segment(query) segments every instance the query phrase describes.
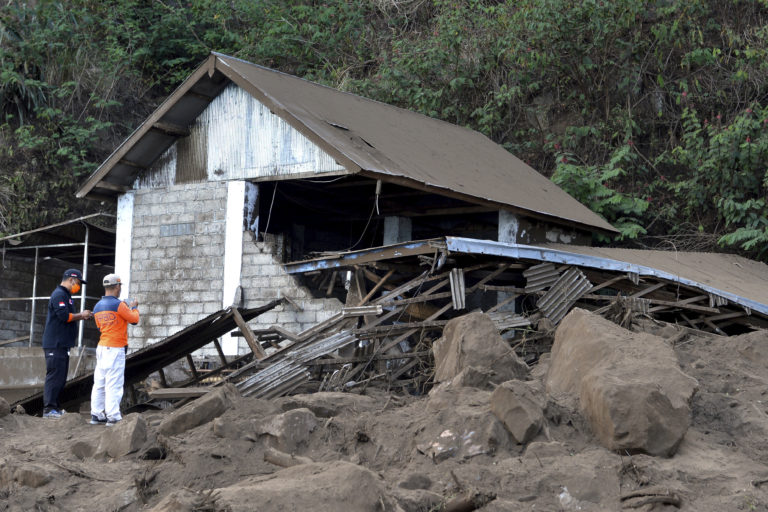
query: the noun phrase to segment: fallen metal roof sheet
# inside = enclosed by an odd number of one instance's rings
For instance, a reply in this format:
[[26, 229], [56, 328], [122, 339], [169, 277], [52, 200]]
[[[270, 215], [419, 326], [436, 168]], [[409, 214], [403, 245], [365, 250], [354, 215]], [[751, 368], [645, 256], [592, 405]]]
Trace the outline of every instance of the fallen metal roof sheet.
[[[144, 379], [151, 374], [165, 367], [238, 327], [231, 307], [205, 317], [194, 324], [156, 343], [130, 354], [126, 357], [125, 372], [125, 385], [128, 386]], [[64, 408], [70, 408], [89, 400], [93, 382], [93, 372], [80, 377], [67, 381], [59, 396], [59, 400]], [[29, 415], [43, 412], [43, 392], [36, 394], [16, 402], [12, 406], [21, 405]], [[273, 308], [283, 302], [281, 298], [262, 306], [239, 311], [243, 320], [247, 321]]]
[[446, 236], [446, 247], [451, 252], [492, 255], [520, 259], [568, 264], [597, 269], [635, 273], [641, 276], [651, 276], [693, 287], [724, 297], [732, 302], [764, 314], [768, 314], [768, 265], [731, 254], [622, 249], [564, 245], [530, 246]]
[[213, 98], [231, 81], [247, 91], [293, 127], [332, 156], [350, 172], [483, 204], [519, 211], [531, 216], [559, 220], [585, 229], [616, 232], [610, 224], [569, 195], [555, 184], [497, 144], [478, 132], [403, 109], [331, 88], [222, 54], [213, 54], [90, 176], [77, 192], [77, 197], [85, 197], [97, 186], [105, 193], [114, 195], [130, 185], [142, 166], [147, 167], [168, 148], [202, 111]]
[[458, 237], [445, 237], [335, 254], [327, 257], [285, 264], [288, 273], [301, 273], [316, 270], [339, 268], [379, 259], [392, 259], [417, 254], [429, 254], [444, 248], [448, 253], [478, 254], [521, 260], [567, 264], [602, 270], [632, 273], [642, 276], [651, 276], [702, 290], [763, 314], [768, 314], [768, 265], [732, 254], [620, 249], [565, 245], [532, 246]]

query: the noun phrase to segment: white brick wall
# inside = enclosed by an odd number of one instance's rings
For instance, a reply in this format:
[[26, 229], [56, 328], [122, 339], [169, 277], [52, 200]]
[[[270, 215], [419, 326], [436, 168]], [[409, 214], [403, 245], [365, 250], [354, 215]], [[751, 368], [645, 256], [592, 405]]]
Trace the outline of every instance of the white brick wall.
[[164, 338], [196, 322], [202, 318], [220, 309], [223, 267], [224, 215], [226, 204], [226, 185], [222, 183], [196, 183], [135, 191], [131, 268], [131, 294], [139, 300], [142, 317], [140, 325], [129, 330], [129, 343], [132, 348], [140, 348]]

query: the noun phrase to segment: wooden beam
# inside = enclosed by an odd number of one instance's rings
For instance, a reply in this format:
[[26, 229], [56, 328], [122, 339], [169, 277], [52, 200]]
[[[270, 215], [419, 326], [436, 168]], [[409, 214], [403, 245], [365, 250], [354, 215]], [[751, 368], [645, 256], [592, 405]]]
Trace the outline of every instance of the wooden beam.
[[237, 307], [231, 308], [235, 322], [240, 329], [246, 341], [257, 359], [265, 359], [266, 354], [257, 340], [252, 330], [243, 319]]
[[215, 347], [222, 362], [222, 365], [227, 365], [227, 361], [220, 344], [217, 337], [213, 341]]
[[661, 282], [648, 287], [629, 296], [631, 298], [639, 298], [667, 285], [667, 283]]
[[[358, 305], [361, 306], [367, 303], [367, 302], [385, 283], [394, 273], [396, 269], [390, 269], [376, 284], [368, 293], [359, 303]], [[373, 273], [364, 268], [364, 272], [369, 273]]]
[[185, 137], [189, 136], [190, 132], [188, 128], [170, 123], [157, 121], [153, 124], [151, 128], [157, 131], [159, 131], [165, 134], [177, 137]]
[[608, 280], [601, 283], [592, 287], [587, 293], [591, 293], [598, 290], [612, 285], [627, 278], [627, 275], [621, 275]]
[[95, 186], [95, 188], [103, 189], [117, 192], [124, 193], [132, 189], [127, 186], [122, 185], [118, 185], [110, 182], [104, 181], [99, 181]]
[[186, 359], [189, 365], [195, 380], [199, 380], [199, 373], [198, 373], [192, 357], [191, 354], [187, 353], [186, 355]]
[[[669, 302], [663, 305], [649, 309], [649, 313], [674, 307], [682, 307], [701, 300], [708, 299], [708, 295], [698, 295], [700, 296], [690, 297], [690, 298], [674, 302]], [[664, 304], [664, 301], [655, 301], [652, 303], [659, 303]]]
[[147, 167], [127, 159], [120, 159], [117, 163], [117, 165], [123, 165], [131, 167], [142, 170], [147, 168]]

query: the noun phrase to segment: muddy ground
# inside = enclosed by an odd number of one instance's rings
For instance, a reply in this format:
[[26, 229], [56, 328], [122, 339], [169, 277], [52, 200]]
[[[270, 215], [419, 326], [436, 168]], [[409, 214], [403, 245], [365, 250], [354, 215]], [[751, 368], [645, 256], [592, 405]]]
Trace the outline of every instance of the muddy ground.
[[[699, 388], [692, 401], [690, 427], [673, 457], [614, 452], [602, 447], [579, 412], [548, 400], [542, 380], [547, 372], [547, 357], [530, 368], [526, 378], [544, 404], [545, 425], [532, 441], [519, 445], [494, 419], [489, 407], [490, 389], [443, 386], [422, 397], [392, 392], [373, 384], [361, 391], [296, 395], [267, 401], [229, 394], [226, 413], [179, 434], [166, 427], [172, 408], [130, 414], [124, 419], [123, 434], [133, 438], [118, 440], [103, 427], [88, 424], [89, 414], [71, 411], [57, 420], [12, 413], [0, 418], [0, 511], [124, 511], [322, 510], [345, 511], [441, 511], [679, 510], [705, 512], [768, 510], [768, 333], [760, 331], [730, 338], [686, 333], [672, 327], [650, 322], [634, 327], [670, 340], [682, 371], [698, 380]], [[126, 443], [132, 447], [110, 450], [109, 443]]]

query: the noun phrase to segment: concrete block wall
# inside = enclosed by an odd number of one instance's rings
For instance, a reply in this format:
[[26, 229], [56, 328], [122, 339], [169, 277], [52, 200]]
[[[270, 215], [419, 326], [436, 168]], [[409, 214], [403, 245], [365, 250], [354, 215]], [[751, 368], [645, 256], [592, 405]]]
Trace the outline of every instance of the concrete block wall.
[[[343, 304], [335, 298], [313, 298], [311, 294], [305, 287], [301, 286], [295, 277], [286, 273], [282, 264], [282, 241], [280, 237], [267, 236], [265, 241], [259, 242], [251, 231], [245, 231], [243, 238], [243, 250], [241, 276], [241, 285], [245, 308], [258, 307], [278, 298], [289, 297], [299, 308], [287, 302], [249, 321], [249, 326], [253, 329], [262, 329], [277, 325], [292, 332], [298, 333], [309, 328], [341, 311]], [[251, 350], [241, 336], [238, 340], [238, 354], [244, 354]]]
[[227, 187], [225, 183], [204, 182], [170, 186], [156, 189], [136, 190], [134, 200], [131, 257], [130, 296], [140, 302], [141, 319], [139, 325], [129, 327], [129, 348], [137, 349], [161, 340], [213, 313], [222, 308], [222, 298]]
[[[34, 278], [34, 258], [18, 257], [8, 251], [0, 264], [0, 280], [3, 284], [0, 297], [6, 298], [31, 297]], [[7, 340], [29, 335], [32, 308], [30, 300], [18, 301], [1, 300], [0, 305], [0, 341]], [[54, 259], [38, 261], [36, 292], [36, 297], [48, 297], [60, 282], [64, 271], [69, 268], [80, 268], [80, 266]], [[100, 282], [107, 271], [99, 272], [92, 267], [88, 276], [89, 283], [86, 292], [90, 298], [86, 300], [86, 308], [91, 310], [103, 292]], [[48, 300], [36, 300], [33, 341], [32, 346], [41, 346], [47, 310]], [[98, 342], [99, 332], [92, 321], [86, 321], [82, 342], [85, 346], [94, 347]], [[13, 346], [27, 346], [29, 342], [14, 343]], [[76, 309], [79, 310], [79, 300], [75, 300]]]
[[[135, 191], [133, 217], [131, 256], [130, 296], [139, 300], [141, 316], [139, 325], [129, 327], [129, 346], [132, 351], [164, 339], [222, 308], [227, 189], [226, 183], [204, 182]], [[258, 242], [252, 232], [246, 231], [243, 237], [240, 285], [242, 289], [244, 307], [249, 308], [261, 306], [277, 298], [288, 297], [300, 307], [286, 303], [250, 321], [249, 325], [254, 329], [266, 328], [275, 324], [294, 332], [300, 332], [340, 311], [342, 305], [337, 299], [316, 299], [291, 276], [282, 267], [282, 237], [268, 236], [265, 242]], [[244, 339], [226, 334], [221, 341], [235, 340], [240, 356], [250, 350]], [[194, 353], [196, 357], [211, 357], [218, 360], [218, 354], [212, 344]]]

